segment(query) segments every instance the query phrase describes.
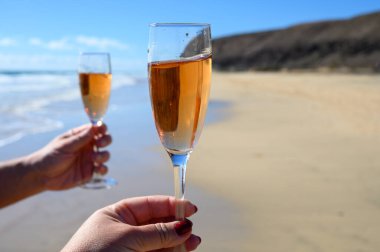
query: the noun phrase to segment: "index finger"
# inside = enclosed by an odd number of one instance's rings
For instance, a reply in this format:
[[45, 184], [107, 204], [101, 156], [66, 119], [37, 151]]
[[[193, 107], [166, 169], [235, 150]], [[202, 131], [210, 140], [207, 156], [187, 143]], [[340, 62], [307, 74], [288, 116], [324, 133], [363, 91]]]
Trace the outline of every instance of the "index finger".
[[85, 131], [89, 131], [90, 127], [91, 129], [91, 124], [85, 124], [71, 129], [59, 136], [59, 138], [61, 138], [65, 139], [79, 134]]
[[[117, 214], [123, 219], [121, 220], [130, 224], [139, 225], [147, 223], [151, 220], [171, 217], [175, 216], [175, 206], [176, 198], [169, 196], [146, 196], [144, 197], [139, 197], [126, 199], [118, 202], [114, 204], [114, 209]], [[188, 200], [184, 200], [182, 204], [184, 204], [185, 212], [185, 217], [188, 217], [192, 215], [197, 211], [197, 207]]]
[[103, 122], [100, 123], [100, 124], [93, 127], [96, 134], [103, 135], [107, 133], [107, 125]]

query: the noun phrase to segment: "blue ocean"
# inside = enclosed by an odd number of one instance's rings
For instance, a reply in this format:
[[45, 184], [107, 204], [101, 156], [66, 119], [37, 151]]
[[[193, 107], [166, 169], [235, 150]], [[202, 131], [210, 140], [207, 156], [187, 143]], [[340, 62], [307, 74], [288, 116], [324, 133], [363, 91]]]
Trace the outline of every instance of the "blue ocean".
[[[64, 123], [62, 119], [65, 115], [83, 113], [84, 118], [85, 116], [81, 102], [76, 72], [47, 72], [43, 71], [33, 72], [9, 71], [7, 72], [0, 72], [0, 148], [19, 140], [28, 135], [51, 131], [64, 127]], [[120, 89], [129, 87], [146, 82], [145, 78], [137, 78], [125, 73], [118, 73], [113, 75], [112, 90], [113, 93]], [[110, 110], [115, 109], [116, 104], [113, 104], [111, 98]]]

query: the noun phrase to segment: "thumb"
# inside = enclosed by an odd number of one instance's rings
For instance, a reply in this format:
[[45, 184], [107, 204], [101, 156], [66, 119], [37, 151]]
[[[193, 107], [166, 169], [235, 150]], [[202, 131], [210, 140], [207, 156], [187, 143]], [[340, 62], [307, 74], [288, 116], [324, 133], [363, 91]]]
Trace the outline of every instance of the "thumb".
[[166, 223], [158, 223], [135, 227], [137, 232], [136, 237], [139, 242], [137, 244], [138, 248], [134, 248], [139, 251], [147, 251], [174, 247], [183, 243], [191, 236], [192, 226], [193, 224], [190, 220], [186, 219], [185, 220]]

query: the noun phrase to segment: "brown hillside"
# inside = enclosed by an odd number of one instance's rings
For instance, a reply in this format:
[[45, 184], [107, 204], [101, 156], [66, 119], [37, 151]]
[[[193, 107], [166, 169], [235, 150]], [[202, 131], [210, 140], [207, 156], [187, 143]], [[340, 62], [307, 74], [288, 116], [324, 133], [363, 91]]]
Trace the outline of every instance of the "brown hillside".
[[313, 69], [326, 68], [330, 69], [367, 70], [380, 72], [380, 12], [370, 14], [356, 17], [348, 20], [328, 21], [302, 24], [279, 30], [231, 36], [213, 40], [213, 64], [216, 69], [223, 70], [269, 70], [292, 69]]

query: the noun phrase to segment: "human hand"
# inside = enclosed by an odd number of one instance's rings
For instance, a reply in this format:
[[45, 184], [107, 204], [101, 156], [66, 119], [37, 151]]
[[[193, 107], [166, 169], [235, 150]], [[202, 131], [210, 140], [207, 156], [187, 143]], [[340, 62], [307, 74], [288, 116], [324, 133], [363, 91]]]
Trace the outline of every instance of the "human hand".
[[[198, 236], [191, 234], [192, 230], [192, 224], [189, 220], [181, 221], [174, 221], [175, 209], [175, 198], [167, 196], [148, 196], [146, 197], [129, 198], [108, 206], [97, 211], [86, 220], [63, 249], [62, 252], [74, 251], [78, 252], [89, 251], [95, 252], [106, 251], [126, 252], [130, 251], [153, 251], [166, 252], [173, 251], [173, 247], [184, 243], [188, 252], [196, 249], [202, 240]], [[193, 215], [197, 210], [196, 206], [185, 199], [184, 204], [186, 217]]]
[[102, 126], [93, 127], [90, 125], [85, 125], [73, 129], [57, 137], [42, 149], [33, 154], [31, 159], [36, 170], [46, 190], [62, 190], [74, 187], [84, 183], [90, 180], [94, 171], [103, 174], [107, 173], [108, 168], [104, 164], [109, 158], [111, 154], [107, 151], [94, 151], [94, 144], [99, 148], [108, 146], [112, 141], [111, 137], [107, 132], [107, 128], [105, 124], [100, 125]]

